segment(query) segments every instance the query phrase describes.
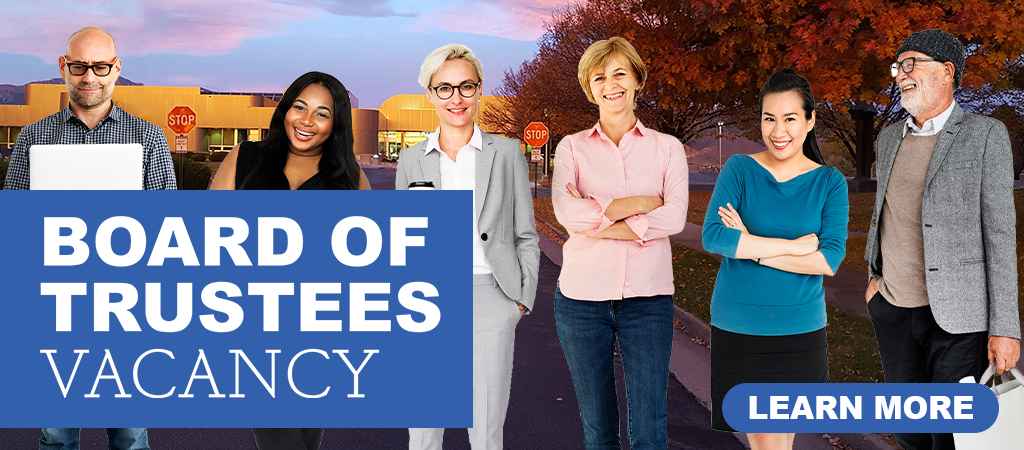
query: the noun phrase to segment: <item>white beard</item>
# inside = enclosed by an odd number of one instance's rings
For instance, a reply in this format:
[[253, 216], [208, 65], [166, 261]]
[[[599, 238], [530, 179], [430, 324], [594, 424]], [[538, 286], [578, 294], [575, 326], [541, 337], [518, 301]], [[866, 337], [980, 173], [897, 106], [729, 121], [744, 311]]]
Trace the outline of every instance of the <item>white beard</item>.
[[911, 91], [910, 96], [901, 94], [900, 102], [902, 106], [912, 117], [916, 118], [921, 114], [926, 112], [934, 107], [931, 103], [935, 102], [940, 97], [941, 81], [935, 74], [929, 73], [922, 82], [916, 82], [916, 87]]

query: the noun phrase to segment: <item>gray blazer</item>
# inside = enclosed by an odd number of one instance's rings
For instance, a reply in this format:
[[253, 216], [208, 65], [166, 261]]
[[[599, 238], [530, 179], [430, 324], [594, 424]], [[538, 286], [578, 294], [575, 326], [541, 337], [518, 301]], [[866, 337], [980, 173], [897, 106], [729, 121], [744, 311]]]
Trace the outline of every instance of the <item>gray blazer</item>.
[[[526, 162], [518, 141], [482, 132], [482, 148], [476, 158], [475, 210], [485, 255], [498, 285], [507, 296], [532, 310], [537, 288], [540, 252]], [[396, 174], [396, 190], [405, 190], [412, 181], [432, 181], [435, 186], [440, 186], [440, 169], [439, 152], [423, 153], [428, 141], [424, 141], [401, 151]]]
[[[928, 168], [921, 211], [928, 300], [936, 322], [947, 332], [957, 334], [987, 330], [990, 336], [1020, 337], [1017, 297], [1016, 240], [1011, 149], [1006, 127], [995, 119], [966, 113], [957, 105], [942, 130]], [[865, 253], [871, 278], [880, 278], [884, 273], [877, 223], [881, 212], [890, 175], [906, 124], [902, 122], [886, 127], [879, 135], [876, 142], [877, 193]]]

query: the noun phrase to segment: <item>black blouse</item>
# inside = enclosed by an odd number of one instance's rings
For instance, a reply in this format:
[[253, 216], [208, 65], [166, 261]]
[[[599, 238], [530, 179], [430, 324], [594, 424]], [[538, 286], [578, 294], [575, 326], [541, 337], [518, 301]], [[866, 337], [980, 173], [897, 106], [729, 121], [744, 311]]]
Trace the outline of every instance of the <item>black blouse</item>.
[[[236, 162], [235, 185], [235, 189], [241, 189], [242, 184], [259, 162], [257, 154], [258, 142], [247, 141], [240, 144]], [[301, 184], [296, 190], [323, 190], [327, 189], [321, 173], [317, 173]], [[276, 186], [272, 187], [276, 190], [290, 190], [290, 185], [286, 178], [282, 178], [282, 181]]]

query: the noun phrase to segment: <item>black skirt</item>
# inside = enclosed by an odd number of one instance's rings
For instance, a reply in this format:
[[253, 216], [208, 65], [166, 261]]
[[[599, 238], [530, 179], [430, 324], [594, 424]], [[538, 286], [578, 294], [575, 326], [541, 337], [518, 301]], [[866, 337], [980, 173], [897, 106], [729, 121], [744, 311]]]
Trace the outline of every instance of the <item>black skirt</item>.
[[751, 335], [735, 333], [711, 327], [711, 352], [712, 428], [722, 431], [737, 431], [728, 425], [722, 412], [722, 406], [726, 394], [731, 388], [743, 383], [828, 383], [828, 378], [826, 333], [824, 328], [803, 334], [774, 336]]

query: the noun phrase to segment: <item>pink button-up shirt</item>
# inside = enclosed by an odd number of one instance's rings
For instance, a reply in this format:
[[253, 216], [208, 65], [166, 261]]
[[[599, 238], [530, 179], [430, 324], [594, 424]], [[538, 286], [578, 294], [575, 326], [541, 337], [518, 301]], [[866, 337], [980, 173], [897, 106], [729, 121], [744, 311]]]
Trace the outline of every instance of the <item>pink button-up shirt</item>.
[[[556, 148], [552, 190], [553, 205], [557, 219], [572, 235], [563, 248], [563, 265], [559, 280], [560, 291], [568, 298], [579, 300], [616, 300], [624, 298], [674, 294], [674, 288], [670, 242], [668, 236], [679, 233], [685, 225], [688, 200], [688, 167], [683, 146], [677, 138], [646, 128], [638, 121], [633, 129], [626, 133], [617, 147], [602, 131], [599, 124], [563, 139]], [[614, 224], [603, 214], [613, 200], [637, 195], [662, 197], [664, 205], [648, 213], [628, 217], [623, 220], [640, 239], [631, 241], [587, 237], [579, 232], [590, 230], [599, 232]], [[566, 192], [566, 183], [573, 183], [584, 198], [576, 200]]]

